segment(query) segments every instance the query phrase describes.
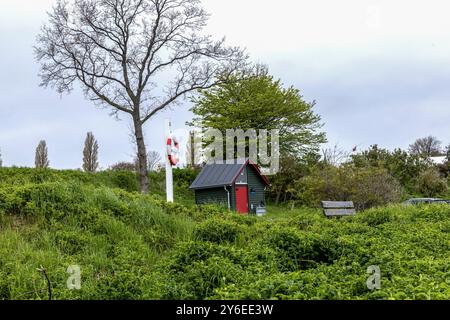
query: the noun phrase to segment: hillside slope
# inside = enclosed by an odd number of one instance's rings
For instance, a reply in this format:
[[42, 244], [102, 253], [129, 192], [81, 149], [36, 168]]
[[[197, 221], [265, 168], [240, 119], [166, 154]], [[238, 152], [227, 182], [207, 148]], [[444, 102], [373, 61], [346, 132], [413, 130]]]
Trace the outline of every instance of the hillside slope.
[[[44, 267], [51, 280], [53, 299], [418, 299], [450, 299], [450, 206], [405, 207], [397, 206], [368, 210], [353, 218], [326, 220], [319, 211], [304, 209], [284, 213], [275, 207], [265, 218], [242, 217], [211, 206], [199, 208], [189, 204], [166, 204], [161, 197], [140, 195], [129, 188], [133, 179], [124, 174], [116, 181], [113, 173], [102, 173], [94, 176], [81, 173], [42, 172], [20, 169], [0, 169], [0, 299], [48, 299], [46, 280], [37, 268]], [[81, 290], [68, 290], [66, 284], [69, 275], [66, 270], [71, 264], [81, 267]], [[381, 271], [381, 289], [372, 291], [367, 288], [368, 266], [378, 266]]]

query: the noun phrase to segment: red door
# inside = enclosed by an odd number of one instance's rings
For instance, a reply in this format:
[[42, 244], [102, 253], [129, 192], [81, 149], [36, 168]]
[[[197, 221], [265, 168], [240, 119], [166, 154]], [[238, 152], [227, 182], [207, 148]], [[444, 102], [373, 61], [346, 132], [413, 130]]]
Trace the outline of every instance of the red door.
[[236, 186], [236, 209], [238, 213], [245, 214], [247, 215], [249, 210], [248, 207], [248, 187], [246, 186]]

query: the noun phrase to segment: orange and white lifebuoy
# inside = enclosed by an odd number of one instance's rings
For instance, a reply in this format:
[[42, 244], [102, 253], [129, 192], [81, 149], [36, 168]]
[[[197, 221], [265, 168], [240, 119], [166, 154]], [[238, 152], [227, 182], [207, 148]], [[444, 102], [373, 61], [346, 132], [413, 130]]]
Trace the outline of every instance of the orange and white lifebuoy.
[[169, 136], [167, 140], [167, 153], [169, 161], [172, 166], [176, 166], [178, 164], [179, 160], [179, 154], [180, 146], [178, 141], [175, 137]]

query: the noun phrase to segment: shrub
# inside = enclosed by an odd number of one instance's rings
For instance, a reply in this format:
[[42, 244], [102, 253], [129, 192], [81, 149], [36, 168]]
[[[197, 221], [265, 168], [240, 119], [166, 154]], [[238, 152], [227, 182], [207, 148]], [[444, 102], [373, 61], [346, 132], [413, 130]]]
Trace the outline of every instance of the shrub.
[[110, 167], [111, 170], [116, 171], [121, 171], [136, 172], [137, 170], [137, 168], [136, 163], [130, 162], [118, 162]]
[[120, 170], [113, 170], [111, 173], [111, 180], [113, 184], [119, 188], [123, 189], [130, 192], [137, 191], [139, 190], [138, 182], [137, 177], [134, 173], [128, 171]]
[[198, 261], [192, 264], [183, 274], [179, 274], [177, 279], [181, 285], [181, 288], [167, 293], [167, 298], [174, 299], [194, 299], [196, 300], [205, 299], [213, 295], [216, 289], [230, 282], [232, 283], [239, 282], [239, 278], [244, 272], [241, 266], [233, 263], [224, 257], [214, 256], [203, 261]]
[[[375, 208], [361, 212], [357, 216], [340, 219], [326, 219], [320, 210], [302, 208], [294, 210], [268, 207], [269, 214], [264, 217], [247, 217], [231, 214], [225, 209], [214, 206], [199, 207], [179, 204], [167, 204], [161, 197], [144, 195], [119, 189], [111, 182], [112, 172], [89, 174], [72, 171], [61, 172], [48, 170], [35, 181], [31, 181], [31, 169], [0, 169], [0, 213], [0, 299], [47, 299], [46, 282], [36, 269], [42, 265], [49, 271], [55, 299], [448, 299], [450, 293], [448, 253], [450, 249], [450, 206], [442, 205], [406, 206], [400, 205]], [[67, 267], [74, 264], [80, 265], [82, 272], [82, 289], [75, 291], [66, 290]], [[382, 290], [371, 291], [367, 289], [367, 268], [372, 265], [380, 266], [382, 274]]]
[[174, 180], [176, 180], [178, 185], [179, 184], [188, 187], [191, 185], [196, 178], [199, 173], [199, 171], [200, 170], [187, 168], [188, 169], [178, 169], [178, 168], [173, 171]]
[[345, 166], [339, 167], [327, 166], [324, 168], [318, 168], [310, 175], [298, 181], [298, 196], [303, 204], [310, 206], [319, 206], [321, 200], [338, 201], [353, 201], [357, 210], [362, 210], [377, 206], [381, 206], [390, 203], [397, 202], [401, 199], [402, 189], [398, 182], [384, 169], [369, 167], [358, 168], [351, 166]]
[[169, 260], [164, 263], [164, 265], [168, 270], [173, 271], [182, 271], [188, 266], [197, 261], [205, 260], [214, 255], [215, 254], [219, 254], [227, 256], [230, 256], [231, 252], [231, 249], [211, 243], [196, 241], [190, 241], [178, 244], [174, 251], [172, 253]]
[[67, 255], [77, 255], [82, 253], [84, 249], [88, 246], [90, 240], [88, 235], [84, 233], [77, 231], [59, 230], [55, 232], [54, 236], [56, 247], [62, 252]]
[[322, 236], [316, 234], [300, 232], [292, 228], [273, 228], [268, 232], [264, 238], [263, 243], [269, 247], [275, 250], [279, 267], [281, 271], [295, 271], [301, 269], [306, 269], [314, 267], [321, 263], [329, 263], [333, 261], [342, 250], [336, 239]]
[[384, 169], [363, 169], [361, 170], [357, 170], [353, 181], [355, 184], [353, 193], [350, 198], [354, 202], [357, 209], [359, 210], [363, 210], [374, 207], [388, 205], [386, 204], [399, 202], [402, 195], [402, 188], [398, 182]]
[[448, 187], [447, 180], [441, 177], [437, 168], [431, 168], [421, 173], [417, 179], [416, 184], [417, 192], [424, 195], [429, 197], [433, 197], [441, 194], [447, 191]]
[[370, 226], [375, 227], [382, 224], [389, 222], [393, 220], [393, 214], [392, 210], [388, 210], [383, 208], [378, 208], [376, 209], [372, 209], [359, 214], [356, 218], [361, 222], [366, 223]]
[[240, 232], [242, 227], [237, 224], [236, 222], [224, 220], [219, 217], [208, 220], [202, 223], [197, 226], [194, 232], [194, 236], [197, 240], [213, 242], [218, 244], [227, 242], [231, 243], [235, 242]]

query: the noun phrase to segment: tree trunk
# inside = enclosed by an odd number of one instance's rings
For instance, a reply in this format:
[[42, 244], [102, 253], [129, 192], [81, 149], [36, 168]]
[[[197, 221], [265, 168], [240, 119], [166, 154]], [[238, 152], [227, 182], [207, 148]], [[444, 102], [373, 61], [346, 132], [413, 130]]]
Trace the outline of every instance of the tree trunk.
[[278, 206], [279, 204], [282, 191], [281, 188], [277, 190], [277, 192], [275, 204]]
[[147, 157], [147, 153], [143, 135], [142, 124], [138, 116], [134, 118], [135, 135], [138, 153], [137, 155], [138, 159], [138, 166], [140, 186], [141, 192], [145, 194], [149, 192], [149, 180], [148, 176]]

